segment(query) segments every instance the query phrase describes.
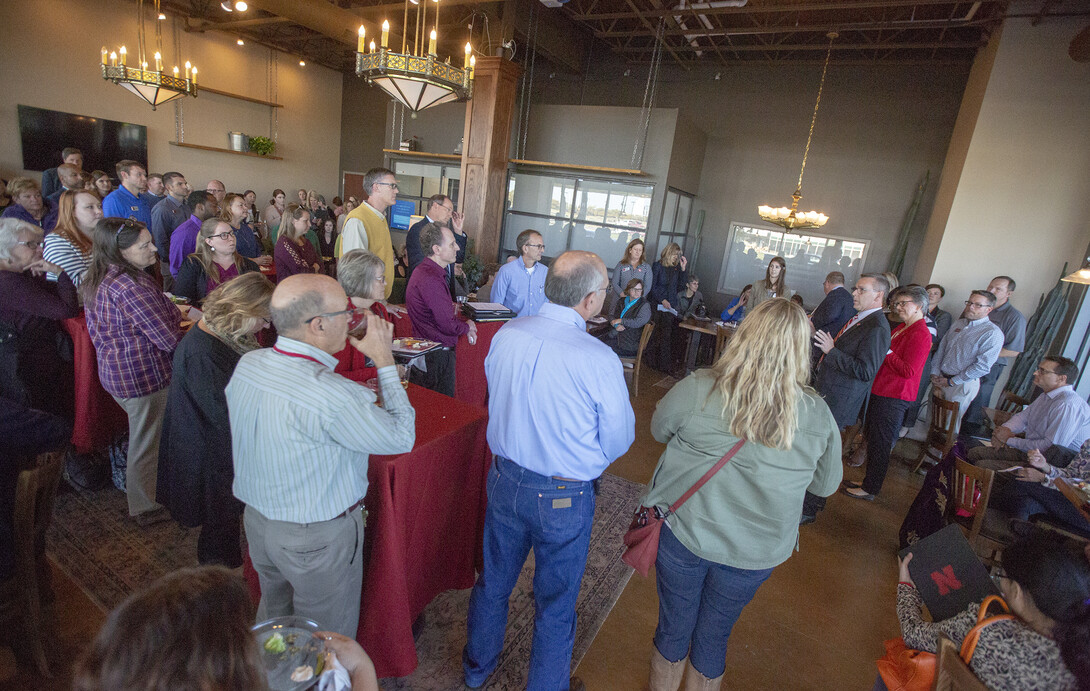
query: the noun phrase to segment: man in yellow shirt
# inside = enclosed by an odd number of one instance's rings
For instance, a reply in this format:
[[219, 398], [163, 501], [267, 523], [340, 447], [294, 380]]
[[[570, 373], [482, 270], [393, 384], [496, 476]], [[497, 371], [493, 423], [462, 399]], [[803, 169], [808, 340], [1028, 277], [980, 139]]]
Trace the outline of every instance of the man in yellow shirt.
[[389, 227], [384, 213], [397, 201], [398, 185], [393, 171], [381, 167], [371, 169], [365, 174], [362, 187], [368, 198], [348, 214], [339, 242], [338, 258], [354, 249], [366, 249], [381, 258], [385, 264], [386, 291], [385, 298], [389, 298], [393, 287], [395, 259]]

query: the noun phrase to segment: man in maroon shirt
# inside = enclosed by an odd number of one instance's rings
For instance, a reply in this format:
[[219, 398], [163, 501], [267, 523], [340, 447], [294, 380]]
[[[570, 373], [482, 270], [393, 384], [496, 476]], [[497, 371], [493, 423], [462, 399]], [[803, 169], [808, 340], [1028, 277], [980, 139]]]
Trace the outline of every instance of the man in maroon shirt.
[[406, 307], [412, 321], [414, 332], [418, 336], [441, 343], [444, 347], [425, 354], [426, 373], [414, 368], [412, 376], [414, 382], [440, 393], [453, 397], [455, 392], [455, 349], [459, 336], [466, 334], [471, 346], [476, 342], [476, 325], [473, 321], [465, 322], [456, 317], [448, 286], [446, 267], [456, 261], [458, 246], [453, 234], [449, 229], [430, 223], [420, 230], [420, 245], [429, 249], [425, 258], [416, 268], [409, 280], [406, 295]]

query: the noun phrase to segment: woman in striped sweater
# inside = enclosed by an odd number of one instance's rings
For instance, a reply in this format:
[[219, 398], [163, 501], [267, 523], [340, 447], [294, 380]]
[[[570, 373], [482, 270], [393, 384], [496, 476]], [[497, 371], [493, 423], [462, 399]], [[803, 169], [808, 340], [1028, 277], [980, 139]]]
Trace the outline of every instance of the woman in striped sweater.
[[[62, 267], [74, 285], [78, 287], [91, 260], [92, 237], [95, 225], [103, 218], [103, 213], [101, 203], [95, 194], [86, 191], [67, 190], [60, 196], [58, 222], [53, 232], [45, 236], [44, 245], [44, 257], [47, 261]], [[50, 273], [47, 278], [53, 282], [58, 279], [57, 275]]]

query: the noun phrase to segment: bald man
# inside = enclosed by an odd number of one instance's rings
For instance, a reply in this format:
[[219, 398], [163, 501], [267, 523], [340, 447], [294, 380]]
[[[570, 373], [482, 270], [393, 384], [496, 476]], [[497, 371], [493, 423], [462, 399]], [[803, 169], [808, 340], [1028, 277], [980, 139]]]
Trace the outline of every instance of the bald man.
[[214, 195], [216, 199], [217, 204], [222, 204], [226, 194], [226, 189], [224, 183], [218, 180], [210, 180], [206, 187], [206, 191]]
[[488, 479], [489, 497], [484, 530], [483, 567], [470, 598], [463, 666], [466, 687], [481, 688], [494, 669], [502, 652], [509, 597], [531, 547], [535, 551], [535, 616], [527, 689], [583, 689], [582, 681], [569, 679], [575, 631], [575, 605], [586, 563], [594, 511], [597, 480], [612, 461], [627, 451], [634, 439], [634, 417], [620, 361], [608, 346], [586, 333], [586, 319], [599, 313], [610, 285], [602, 259], [593, 253], [569, 250], [556, 258], [545, 279], [544, 291], [548, 300], [535, 315], [511, 320], [495, 334], [485, 364], [489, 393], [488, 442], [496, 457]]
[[348, 338], [352, 346], [375, 362], [385, 407], [377, 407], [375, 393], [333, 372], [338, 362], [334, 354], [344, 348], [350, 319], [345, 292], [332, 277], [301, 273], [279, 283], [272, 297], [270, 313], [279, 336], [274, 348], [252, 351], [241, 358], [226, 389], [235, 467], [233, 494], [245, 504], [244, 522], [250, 555], [261, 584], [260, 619], [296, 614], [318, 622], [323, 628], [356, 638], [362, 583], [363, 499], [367, 491], [368, 454], [393, 454], [411, 451], [415, 440], [415, 413], [400, 382], [391, 351], [392, 325], [368, 312], [364, 338]]
[[59, 182], [61, 186], [46, 198], [51, 202], [54, 207], [58, 204], [60, 196], [67, 190], [79, 190], [83, 188], [83, 183], [80, 169], [71, 164], [66, 163], [57, 167], [56, 169]]

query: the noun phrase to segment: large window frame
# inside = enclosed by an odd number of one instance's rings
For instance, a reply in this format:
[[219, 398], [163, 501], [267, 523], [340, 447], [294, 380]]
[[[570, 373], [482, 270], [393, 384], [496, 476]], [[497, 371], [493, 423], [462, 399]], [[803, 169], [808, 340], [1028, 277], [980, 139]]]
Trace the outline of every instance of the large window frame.
[[660, 222], [657, 244], [657, 250], [653, 256], [658, 257], [667, 244], [674, 242], [678, 244], [684, 254], [691, 250], [688, 246], [689, 230], [696, 196], [668, 186], [666, 194], [662, 218]]
[[[426, 214], [426, 202], [431, 196], [441, 193], [451, 198], [457, 208], [460, 189], [460, 163], [447, 163], [439, 161], [421, 160], [411, 160], [392, 158], [391, 165], [399, 184], [398, 199], [413, 201], [415, 206], [414, 215], [421, 216]], [[420, 173], [433, 172], [439, 175], [425, 176]]]

